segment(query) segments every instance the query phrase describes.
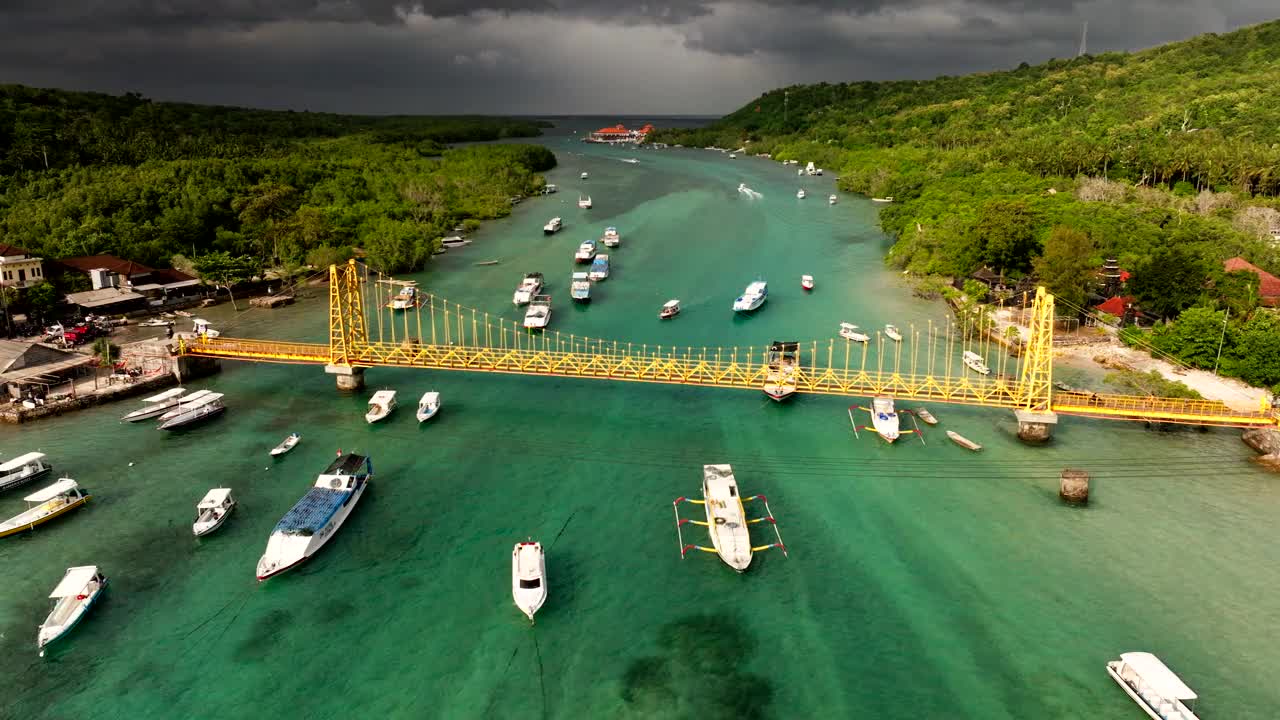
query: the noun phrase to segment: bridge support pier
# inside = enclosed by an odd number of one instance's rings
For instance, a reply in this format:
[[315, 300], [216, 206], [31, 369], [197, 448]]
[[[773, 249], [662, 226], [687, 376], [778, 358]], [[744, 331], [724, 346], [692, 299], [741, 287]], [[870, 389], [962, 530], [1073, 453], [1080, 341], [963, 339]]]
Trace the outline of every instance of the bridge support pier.
[[1018, 422], [1018, 436], [1022, 441], [1033, 444], [1039, 444], [1047, 441], [1051, 438], [1053, 428], [1058, 422], [1057, 414], [1052, 412], [1037, 412], [1026, 410], [1016, 410], [1015, 414]]
[[364, 368], [344, 365], [325, 365], [325, 372], [336, 376], [337, 387], [339, 391], [350, 392], [356, 392], [364, 389], [365, 385], [364, 376]]
[[178, 383], [183, 383], [220, 372], [221, 368], [219, 360], [213, 358], [185, 355], [175, 357], [172, 371]]

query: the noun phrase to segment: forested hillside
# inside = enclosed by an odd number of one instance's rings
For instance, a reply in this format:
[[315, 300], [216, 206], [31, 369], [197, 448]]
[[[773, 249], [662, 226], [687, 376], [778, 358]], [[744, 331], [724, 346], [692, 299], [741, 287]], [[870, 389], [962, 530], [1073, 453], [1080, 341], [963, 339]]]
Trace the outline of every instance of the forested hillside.
[[4, 86], [0, 88], [0, 240], [48, 258], [107, 253], [154, 266], [167, 266], [176, 254], [194, 262], [203, 256], [226, 253], [246, 274], [270, 267], [287, 272], [311, 259], [315, 264], [348, 255], [352, 246], [363, 248], [374, 266], [392, 273], [422, 266], [438, 239], [457, 225], [508, 214], [510, 196], [529, 194], [543, 183], [537, 174], [555, 166], [555, 156], [540, 146], [512, 144], [476, 145], [446, 151], [444, 143], [540, 135], [538, 123], [509, 119], [458, 117], [363, 117], [152, 102], [135, 95], [117, 96]]

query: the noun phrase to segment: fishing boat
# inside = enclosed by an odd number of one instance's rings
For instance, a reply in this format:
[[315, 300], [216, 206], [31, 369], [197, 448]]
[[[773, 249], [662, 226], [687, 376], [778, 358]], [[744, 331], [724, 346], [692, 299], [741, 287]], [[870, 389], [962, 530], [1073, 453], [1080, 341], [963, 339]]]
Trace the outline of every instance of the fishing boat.
[[606, 247], [613, 248], [619, 247], [620, 243], [620, 236], [616, 228], [617, 227], [607, 227], [604, 232], [601, 241]]
[[107, 582], [107, 578], [100, 573], [97, 566], [80, 566], [67, 568], [61, 580], [48, 597], [54, 601], [51, 611], [39, 627], [37, 644], [42, 657], [47, 645], [63, 637], [72, 630], [97, 601]]
[[832, 205], [836, 204], [838, 200], [837, 195], [831, 194], [828, 199], [828, 205]]
[[397, 406], [397, 393], [393, 390], [380, 390], [375, 392], [368, 404], [368, 409], [365, 415], [366, 422], [370, 424], [386, 419]]
[[894, 198], [893, 196], [887, 196], [885, 197], [873, 197], [872, 200], [873, 202], [882, 203], [889, 203], [893, 202]]
[[405, 281], [408, 282], [400, 290], [387, 304], [387, 307], [395, 311], [402, 311], [418, 307], [420, 304], [420, 299], [417, 287], [410, 281]]
[[789, 399], [797, 390], [796, 377], [799, 361], [799, 343], [791, 341], [776, 341], [771, 344], [767, 356], [767, 371], [763, 391], [770, 399], [779, 402]]
[[435, 391], [430, 391], [423, 394], [420, 399], [416, 413], [416, 417], [419, 423], [432, 419], [437, 415], [441, 407], [441, 397], [439, 392]]
[[544, 552], [540, 542], [521, 542], [514, 545], [512, 556], [512, 589], [515, 605], [533, 622], [535, 614], [546, 601], [547, 593]]
[[813, 275], [809, 275], [805, 274], [807, 275], [802, 275], [801, 285], [804, 290], [809, 291], [813, 290], [815, 286]]
[[901, 342], [902, 336], [898, 328], [894, 325], [890, 324], [885, 324], [884, 333], [887, 337], [896, 342]]
[[734, 300], [733, 307], [734, 312], [748, 312], [756, 310], [766, 302], [768, 295], [768, 291], [767, 282], [760, 279], [749, 284], [741, 295]]
[[291, 433], [281, 442], [270, 451], [270, 456], [280, 456], [285, 454], [292, 450], [300, 441], [301, 437], [298, 432]]
[[143, 408], [130, 412], [120, 419], [126, 422], [136, 422], [161, 415], [178, 405], [181, 396], [186, 392], [186, 388], [172, 388], [156, 395], [140, 400], [145, 404]]
[[590, 209], [592, 206], [592, 200], [589, 195], [584, 197], [580, 196], [578, 203], [578, 207], [581, 209]]
[[150, 318], [139, 323], [138, 327], [168, 327], [174, 325], [174, 321], [161, 318]]
[[799, 189], [796, 194], [797, 199], [805, 199], [806, 195], [805, 190], [803, 189]]
[[563, 227], [563, 223], [561, 217], [552, 217], [544, 226], [544, 234], [550, 235], [560, 231]]
[[925, 408], [921, 407], [914, 410], [915, 414], [928, 425], [937, 425], [938, 421], [934, 415]]
[[[1153, 720], [1199, 720], [1194, 711], [1194, 701], [1198, 696], [1155, 655], [1145, 652], [1122, 653], [1118, 660], [1109, 661], [1106, 665], [1107, 672], [1135, 703]], [[1184, 703], [1191, 703], [1191, 707]]]
[[608, 254], [600, 254], [595, 256], [589, 272], [589, 279], [593, 281], [603, 281], [609, 277], [610, 269], [610, 259]]
[[703, 491], [707, 525], [714, 549], [723, 562], [738, 572], [744, 572], [751, 563], [753, 552], [745, 511], [731, 466], [727, 464], [703, 465]]
[[571, 285], [571, 297], [575, 303], [590, 303], [591, 282], [588, 273], [584, 272], [576, 272], [572, 274]]
[[679, 299], [670, 299], [662, 307], [658, 315], [659, 319], [669, 319], [679, 314], [681, 309]]
[[891, 397], [879, 396], [872, 399], [872, 406], [870, 411], [873, 429], [884, 439], [891, 444], [900, 437], [899, 416], [894, 407], [894, 401]]
[[543, 329], [548, 326], [551, 316], [551, 296], [547, 295], [536, 295], [530, 303], [523, 322], [524, 327], [528, 329]]
[[532, 299], [536, 295], [542, 290], [544, 278], [543, 274], [538, 272], [526, 273], [513, 294], [513, 303], [517, 306], [527, 305]]
[[591, 262], [594, 258], [597, 252], [597, 245], [595, 240], [587, 240], [581, 244], [575, 253], [574, 259], [576, 263], [582, 264]]
[[163, 430], [174, 430], [200, 423], [221, 415], [226, 409], [222, 393], [209, 393], [192, 402], [181, 403], [172, 418], [168, 415], [162, 416], [158, 429]]
[[960, 446], [975, 452], [982, 450], [982, 446], [951, 430], [947, 430], [945, 435], [955, 443]]
[[587, 172], [582, 172], [580, 176], [581, 179], [584, 180], [588, 179], [589, 175]]
[[287, 571], [310, 557], [334, 537], [362, 496], [373, 476], [371, 459], [353, 452], [337, 457], [317, 478], [313, 486], [278, 522], [269, 538], [266, 549], [257, 564], [256, 577], [261, 581]]
[[964, 364], [972, 370], [983, 375], [990, 375], [990, 370], [983, 360], [981, 356], [971, 351], [965, 350], [962, 357]]
[[86, 504], [91, 496], [83, 491], [75, 480], [68, 478], [63, 478], [23, 498], [29, 507], [23, 512], [0, 523], [0, 537], [4, 537], [22, 532], [54, 519]]
[[194, 536], [199, 537], [210, 534], [222, 526], [237, 504], [230, 488], [215, 488], [208, 491], [197, 505], [197, 515], [192, 527]]
[[855, 342], [869, 342], [869, 337], [867, 334], [860, 332], [857, 325], [845, 322], [841, 322], [838, 333], [842, 337]]

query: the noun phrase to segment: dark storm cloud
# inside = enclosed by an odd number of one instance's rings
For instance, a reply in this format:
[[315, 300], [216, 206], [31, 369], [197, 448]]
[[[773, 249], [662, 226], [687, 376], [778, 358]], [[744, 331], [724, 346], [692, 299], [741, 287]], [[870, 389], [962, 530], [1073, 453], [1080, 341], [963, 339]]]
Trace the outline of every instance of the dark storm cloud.
[[610, 112], [713, 113], [731, 110], [766, 88], [802, 82], [926, 77], [1002, 68], [1075, 54], [1083, 21], [1089, 21], [1090, 51], [1138, 49], [1204, 32], [1222, 32], [1280, 15], [1276, 0], [755, 0], [749, 2], [586, 0], [208, 0], [0, 0], [0, 82], [144, 93], [159, 98], [362, 112]]

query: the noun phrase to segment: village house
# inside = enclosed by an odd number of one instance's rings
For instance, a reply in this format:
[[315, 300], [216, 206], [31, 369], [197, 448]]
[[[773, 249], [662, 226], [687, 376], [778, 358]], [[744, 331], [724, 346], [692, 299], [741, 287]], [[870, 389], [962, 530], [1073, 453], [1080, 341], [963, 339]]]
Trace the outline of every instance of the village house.
[[43, 259], [35, 257], [30, 257], [28, 251], [12, 245], [0, 244], [0, 284], [6, 287], [25, 288], [40, 283], [45, 279], [44, 274]]
[[619, 124], [614, 126], [603, 128], [588, 134], [584, 140], [589, 142], [608, 143], [639, 143], [644, 142], [648, 134], [655, 128], [650, 124], [646, 124], [638, 130], [630, 130]]
[[1224, 261], [1224, 270], [1228, 272], [1243, 271], [1251, 272], [1257, 275], [1259, 279], [1258, 296], [1261, 305], [1272, 307], [1280, 306], [1280, 279], [1238, 256]]

